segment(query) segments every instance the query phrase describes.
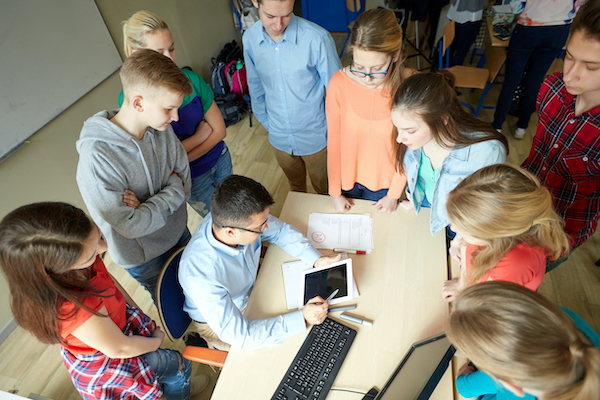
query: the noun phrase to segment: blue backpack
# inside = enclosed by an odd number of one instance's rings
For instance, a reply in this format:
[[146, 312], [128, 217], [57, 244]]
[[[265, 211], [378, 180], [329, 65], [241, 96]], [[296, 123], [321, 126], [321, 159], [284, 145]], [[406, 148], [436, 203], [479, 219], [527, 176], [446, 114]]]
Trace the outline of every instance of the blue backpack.
[[213, 64], [211, 68], [211, 82], [213, 90], [216, 95], [225, 95], [231, 92], [230, 90], [227, 78], [226, 68], [227, 64], [225, 62], [219, 61], [213, 58], [212, 61]]

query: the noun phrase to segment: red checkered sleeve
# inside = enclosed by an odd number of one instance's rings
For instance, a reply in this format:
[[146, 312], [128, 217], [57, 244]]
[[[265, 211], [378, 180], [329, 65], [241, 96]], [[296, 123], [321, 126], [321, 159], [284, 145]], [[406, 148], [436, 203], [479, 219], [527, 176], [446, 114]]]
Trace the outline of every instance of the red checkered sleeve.
[[548, 77], [544, 82], [539, 92], [537, 102], [539, 121], [530, 154], [521, 166], [534, 173], [551, 193], [556, 211], [565, 219], [565, 231], [570, 236], [571, 246], [575, 248], [583, 243], [593, 234], [596, 229], [600, 212], [600, 105], [579, 115], [575, 115], [575, 96], [569, 94], [565, 88], [561, 72]]

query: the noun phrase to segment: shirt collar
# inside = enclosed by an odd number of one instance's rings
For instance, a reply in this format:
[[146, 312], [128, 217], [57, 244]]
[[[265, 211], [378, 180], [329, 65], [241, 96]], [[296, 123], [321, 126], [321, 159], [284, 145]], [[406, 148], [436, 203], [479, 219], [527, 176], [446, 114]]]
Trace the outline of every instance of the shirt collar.
[[571, 94], [567, 91], [563, 79], [562, 81], [563, 76], [561, 72], [561, 89], [559, 93], [559, 97], [561, 101], [565, 106], [569, 108], [574, 119], [585, 120], [591, 119], [594, 123], [599, 124], [600, 122], [600, 106], [595, 107], [585, 112], [578, 116], [575, 116], [576, 96]]
[[[289, 42], [293, 44], [297, 44], [298, 26], [298, 17], [292, 14], [290, 22], [287, 27], [281, 39], [276, 43], [280, 43], [284, 41]], [[265, 43], [276, 44], [269, 36], [261, 21], [262, 31], [262, 35], [259, 44]]]
[[209, 218], [209, 221], [207, 221], [206, 229], [205, 233], [209, 243], [211, 246], [220, 252], [226, 254], [230, 256], [236, 256], [244, 250], [244, 246], [238, 246], [234, 248], [223, 243], [216, 239], [213, 233], [212, 228], [212, 217], [209, 213], [205, 219]]

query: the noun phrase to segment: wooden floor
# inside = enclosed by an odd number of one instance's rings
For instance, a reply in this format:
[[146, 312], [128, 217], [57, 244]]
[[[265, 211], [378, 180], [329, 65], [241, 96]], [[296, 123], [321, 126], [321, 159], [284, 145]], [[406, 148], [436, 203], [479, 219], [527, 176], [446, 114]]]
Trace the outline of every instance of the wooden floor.
[[[58, 346], [44, 346], [18, 327], [0, 347], [0, 390], [14, 393], [26, 397], [32, 392], [56, 400], [74, 400], [80, 398], [72, 385], [59, 353]], [[600, 269], [593, 264], [600, 258], [600, 233], [597, 233], [571, 255], [568, 261], [547, 275], [538, 291], [557, 303], [574, 311], [586, 320], [596, 331], [600, 332]], [[271, 213], [278, 217], [290, 187], [274, 157], [267, 139], [267, 131], [253, 118], [253, 127], [249, 127], [249, 118], [245, 119], [237, 124], [228, 128], [226, 142], [230, 150], [234, 167], [234, 173], [248, 176], [262, 183], [273, 196], [276, 202]], [[108, 268], [145, 312], [158, 321], [157, 313], [149, 295], [122, 269], [108, 260]], [[524, 139], [518, 141], [511, 136], [516, 120], [510, 116], [504, 126], [503, 132], [508, 138], [510, 148], [509, 163], [520, 164], [528, 155], [538, 116], [534, 115]], [[465, 91], [461, 96], [462, 101], [475, 105], [479, 99], [480, 91], [471, 92]], [[205, 365], [194, 365], [194, 374], [209, 373], [212, 386], [218, 377]], [[190, 231], [194, 232], [201, 220], [188, 206]], [[486, 104], [494, 105], [498, 95], [499, 87], [493, 89], [487, 97]], [[166, 338], [163, 347], [182, 349], [182, 341], [172, 343]], [[494, 110], [484, 110], [479, 118], [491, 122]], [[213, 389], [208, 389], [193, 399], [202, 400], [209, 399]], [[395, 212], [407, 212], [400, 209]]]

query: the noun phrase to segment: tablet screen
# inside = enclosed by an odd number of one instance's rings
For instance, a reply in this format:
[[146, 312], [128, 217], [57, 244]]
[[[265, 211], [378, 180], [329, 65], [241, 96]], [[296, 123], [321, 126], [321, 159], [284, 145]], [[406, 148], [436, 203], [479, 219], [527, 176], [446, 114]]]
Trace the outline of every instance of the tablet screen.
[[311, 299], [316, 296], [320, 296], [325, 300], [334, 290], [339, 289], [339, 291], [334, 297], [334, 299], [346, 296], [348, 295], [347, 286], [348, 277], [347, 274], [347, 262], [324, 270], [318, 271], [310, 273], [306, 273], [305, 278], [304, 305]]

